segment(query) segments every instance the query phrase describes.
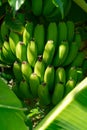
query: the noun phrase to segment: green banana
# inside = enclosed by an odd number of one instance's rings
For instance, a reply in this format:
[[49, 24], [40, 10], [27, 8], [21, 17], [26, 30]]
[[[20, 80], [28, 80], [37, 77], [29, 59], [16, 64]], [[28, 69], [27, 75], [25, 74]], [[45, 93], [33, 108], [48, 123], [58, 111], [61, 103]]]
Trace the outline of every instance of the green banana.
[[43, 60], [46, 65], [47, 66], [51, 64], [52, 62], [55, 51], [55, 47], [54, 42], [53, 40], [48, 40], [45, 46], [43, 53]]
[[30, 83], [30, 87], [33, 97], [36, 97], [34, 98], [38, 97], [38, 88], [40, 84], [40, 80], [36, 73], [32, 73], [30, 76], [29, 83]]
[[68, 55], [69, 49], [69, 45], [68, 41], [61, 41], [60, 45], [59, 46], [57, 51], [53, 60], [53, 64], [56, 68], [57, 67], [61, 65], [63, 65], [63, 64], [66, 59]]
[[73, 21], [68, 21], [66, 22], [67, 30], [67, 40], [70, 42], [72, 42], [74, 38], [75, 25], [74, 25]]
[[17, 58], [20, 62], [28, 60], [27, 59], [27, 50], [26, 45], [22, 42], [18, 42], [16, 46], [16, 56]]
[[51, 15], [50, 13], [47, 17], [46, 15], [46, 20], [50, 22], [59, 22], [59, 18], [61, 21], [61, 15], [60, 11], [58, 7], [55, 7], [53, 11], [52, 13], [51, 11]]
[[78, 46], [76, 42], [75, 41], [71, 42], [71, 44], [69, 46], [69, 52], [67, 57], [63, 64], [63, 66], [67, 66], [67, 65], [71, 64], [77, 55], [78, 51]]
[[43, 15], [46, 16], [50, 15], [53, 11], [55, 7], [55, 6], [52, 1], [53, 0], [44, 0], [43, 11]]
[[32, 72], [32, 69], [30, 65], [27, 61], [23, 61], [21, 64], [21, 70], [23, 78], [29, 83], [29, 79]]
[[[55, 5], [55, 7], [51, 13], [47, 16], [46, 17], [47, 21], [52, 21], [55, 22], [53, 21], [59, 22], [59, 20], [62, 20], [62, 17], [59, 7], [56, 7]], [[64, 17], [68, 14], [69, 10], [70, 10], [72, 1], [71, 0], [67, 1], [69, 0], [62, 0], [63, 4], [64, 13]]]
[[37, 46], [37, 49], [38, 55], [41, 55], [43, 52], [45, 44], [45, 29], [43, 24], [37, 24], [34, 30], [34, 39]]
[[56, 47], [58, 43], [57, 42], [58, 38], [58, 34], [57, 25], [55, 22], [50, 22], [52, 23], [49, 23], [47, 31], [47, 42], [49, 40], [53, 40], [55, 45]]
[[74, 38], [78, 46], [79, 50], [80, 50], [82, 42], [82, 38], [81, 37], [80, 32], [75, 32], [75, 38]]
[[64, 94], [64, 84], [59, 82], [55, 84], [55, 86], [52, 96], [52, 103], [53, 105], [57, 105], [62, 99]]
[[25, 99], [32, 99], [32, 94], [31, 93], [29, 84], [25, 81], [27, 80], [22, 80], [19, 85], [19, 94], [20, 94], [22, 99], [24, 100]]
[[13, 55], [12, 51], [11, 51], [9, 43], [6, 41], [4, 41], [2, 48], [2, 52], [5, 58], [5, 59], [7, 62], [8, 63], [12, 64], [16, 59], [15, 55]]
[[65, 22], [64, 21], [60, 21], [62, 22], [59, 22], [58, 27], [58, 38], [59, 44], [62, 40], [63, 41], [67, 40], [67, 27]]
[[35, 64], [34, 69], [34, 73], [36, 73], [40, 79], [41, 82], [44, 81], [44, 75], [45, 69], [45, 65], [43, 61], [42, 56], [39, 56], [38, 59]]
[[75, 66], [71, 66], [73, 67], [70, 67], [69, 72], [68, 70], [67, 80], [71, 79], [75, 80], [76, 83], [77, 81], [77, 68]]
[[7, 40], [7, 36], [9, 35], [9, 29], [5, 21], [3, 21], [1, 25], [1, 33], [2, 39], [3, 41]]
[[38, 95], [40, 102], [41, 105], [49, 105], [51, 102], [50, 94], [48, 88], [47, 84], [44, 82], [40, 84], [38, 88]]
[[77, 83], [81, 82], [84, 77], [83, 70], [83, 68], [81, 67], [77, 67], [76, 72], [77, 70]]
[[60, 82], [65, 85], [66, 81], [66, 73], [64, 68], [63, 67], [59, 67], [56, 69], [55, 76], [55, 84], [59, 82]]
[[33, 31], [34, 27], [33, 22], [28, 22], [25, 24], [25, 28], [23, 32], [23, 41], [25, 44], [26, 46], [30, 41], [31, 40], [32, 40], [33, 35]]
[[9, 35], [9, 42], [11, 50], [12, 51], [15, 56], [16, 54], [16, 46], [19, 41], [20, 41], [19, 36], [18, 34], [12, 31], [11, 31]]
[[72, 66], [81, 67], [85, 58], [85, 54], [81, 51], [82, 52], [78, 52], [78, 53], [71, 65]]
[[43, 0], [39, 0], [37, 3], [37, 0], [32, 0], [32, 10], [34, 14], [34, 15], [38, 16], [41, 15], [42, 11], [43, 4]]
[[0, 62], [4, 64], [11, 65], [11, 63], [9, 63], [9, 59], [6, 58], [3, 53], [2, 48], [0, 48]]
[[13, 64], [13, 68], [12, 66], [13, 70], [13, 72], [17, 83], [18, 82], [19, 83], [22, 79], [21, 64], [19, 62], [15, 61]]
[[54, 78], [55, 74], [55, 70], [53, 66], [47, 66], [47, 67], [44, 74], [44, 82], [46, 82], [48, 87], [49, 91], [52, 92], [54, 84], [54, 80], [55, 76]]
[[35, 41], [30, 41], [30, 42], [27, 47], [27, 59], [29, 63], [33, 68], [35, 64], [37, 59], [37, 47]]
[[64, 96], [65, 96], [75, 87], [76, 83], [77, 82], [73, 79], [68, 79], [70, 80], [67, 80], [65, 87]]

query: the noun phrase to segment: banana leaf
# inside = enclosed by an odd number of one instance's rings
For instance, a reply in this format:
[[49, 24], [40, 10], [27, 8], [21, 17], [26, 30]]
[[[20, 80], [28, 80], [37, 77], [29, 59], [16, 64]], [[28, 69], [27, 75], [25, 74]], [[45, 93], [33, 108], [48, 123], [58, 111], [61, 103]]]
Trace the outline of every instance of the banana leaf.
[[54, 130], [52, 129], [59, 130], [87, 130], [87, 77], [85, 77], [85, 79], [78, 84], [62, 101], [52, 109], [42, 121], [36, 126], [35, 130]]
[[21, 102], [17, 97], [8, 86], [5, 82], [5, 81], [0, 78], [0, 130], [26, 130], [30, 129], [26, 126], [25, 121], [26, 117], [25, 116], [24, 111], [28, 109], [25, 108], [24, 109]]

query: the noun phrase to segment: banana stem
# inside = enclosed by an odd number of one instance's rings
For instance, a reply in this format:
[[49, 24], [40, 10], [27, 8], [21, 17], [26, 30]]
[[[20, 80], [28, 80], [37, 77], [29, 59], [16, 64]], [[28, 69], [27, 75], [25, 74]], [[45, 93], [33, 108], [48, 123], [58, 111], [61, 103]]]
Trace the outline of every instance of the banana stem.
[[80, 7], [87, 13], [87, 4], [85, 0], [72, 0]]

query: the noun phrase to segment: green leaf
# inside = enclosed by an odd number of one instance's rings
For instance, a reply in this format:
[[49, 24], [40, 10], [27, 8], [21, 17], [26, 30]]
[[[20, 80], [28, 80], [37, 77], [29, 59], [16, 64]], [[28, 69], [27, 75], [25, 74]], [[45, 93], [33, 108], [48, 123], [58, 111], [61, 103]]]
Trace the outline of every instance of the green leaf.
[[29, 130], [29, 128], [25, 125], [24, 120], [22, 117], [23, 116], [20, 116], [19, 112], [18, 112], [11, 110], [3, 108], [0, 108], [0, 129], [3, 130]]
[[[85, 23], [83, 22], [87, 21], [87, 13], [85, 11], [84, 12], [82, 8], [79, 7], [81, 6], [79, 6], [73, 1], [72, 0], [72, 4], [69, 12], [67, 16], [67, 19], [72, 21], [76, 23]], [[74, 7], [74, 11], [73, 9]], [[79, 15], [78, 16], [78, 14], [79, 14]]]
[[5, 82], [4, 80], [0, 78], [0, 108], [4, 108], [18, 111], [26, 111], [27, 109], [28, 108], [23, 108], [23, 106], [21, 102], [10, 88]]
[[22, 33], [24, 29], [23, 23], [17, 18], [13, 18], [12, 13], [11, 15], [10, 13], [6, 15], [5, 20], [6, 23], [10, 30], [13, 30], [15, 32], [22, 34]]
[[35, 129], [36, 130], [54, 130], [52, 129], [59, 130], [79, 130], [84, 129], [82, 130], [87, 130], [87, 77], [77, 85], [63, 100], [49, 112], [47, 116], [39, 123]]
[[63, 19], [64, 17], [64, 13], [63, 4], [62, 0], [52, 0], [53, 4], [57, 7], [59, 7], [62, 17]]
[[19, 9], [24, 2], [26, 0], [8, 0], [9, 5], [16, 11], [19, 10]]
[[79, 6], [87, 13], [87, 4], [85, 0], [72, 0]]
[[26, 126], [25, 121], [26, 117], [23, 111], [28, 110], [25, 108], [23, 108], [21, 101], [20, 101], [9, 87], [5, 82], [4, 80], [0, 78], [0, 129], [3, 130], [26, 130], [30, 129]]

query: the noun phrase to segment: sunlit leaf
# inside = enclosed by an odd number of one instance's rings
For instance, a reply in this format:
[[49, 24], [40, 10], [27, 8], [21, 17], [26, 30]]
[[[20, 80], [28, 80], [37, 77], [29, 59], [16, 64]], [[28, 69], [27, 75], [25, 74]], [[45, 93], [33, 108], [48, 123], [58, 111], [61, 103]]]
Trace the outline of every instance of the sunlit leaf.
[[52, 129], [59, 130], [82, 130], [80, 129], [86, 130], [87, 128], [87, 76], [83, 81], [76, 86], [75, 89], [74, 89], [64, 98], [65, 99], [61, 101], [60, 104], [59, 104], [52, 109], [48, 114], [38, 125], [35, 129], [36, 130], [54, 130]]
[[3, 130], [29, 130], [29, 128], [25, 125], [24, 120], [22, 117], [23, 116], [20, 116], [19, 112], [7, 109], [3, 108], [0, 108], [0, 129]]

